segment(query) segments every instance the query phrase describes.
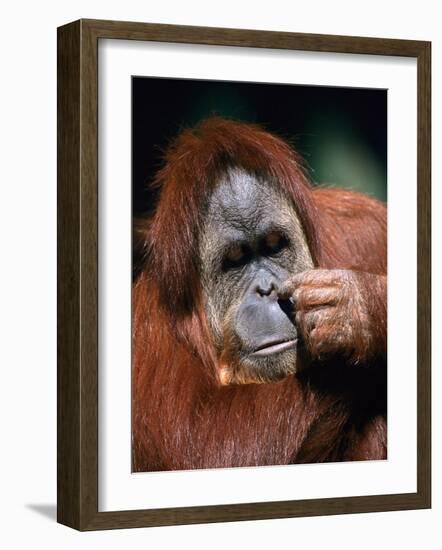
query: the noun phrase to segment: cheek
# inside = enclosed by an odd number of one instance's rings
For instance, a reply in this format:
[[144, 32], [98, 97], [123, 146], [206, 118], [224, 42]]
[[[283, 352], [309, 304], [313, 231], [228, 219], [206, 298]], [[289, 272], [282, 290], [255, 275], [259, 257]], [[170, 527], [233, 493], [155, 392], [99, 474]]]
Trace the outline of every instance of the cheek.
[[301, 272], [312, 269], [314, 266], [313, 260], [305, 240], [300, 240], [299, 244], [298, 244], [293, 264], [292, 271], [290, 275], [294, 275]]
[[207, 321], [208, 326], [212, 335], [214, 345], [217, 349], [220, 347], [222, 339], [222, 326], [220, 322], [220, 316], [215, 303], [211, 296], [206, 296], [204, 301], [204, 305]]
[[203, 294], [204, 298], [204, 303], [208, 326], [212, 334], [213, 342], [217, 351], [221, 353], [224, 348], [232, 345], [230, 334], [239, 305], [241, 301], [241, 286], [235, 278], [220, 277], [214, 281], [209, 285], [205, 285]]
[[224, 344], [224, 336], [226, 321], [232, 310], [232, 302], [233, 290], [226, 285], [218, 284], [213, 284], [210, 288], [206, 288], [204, 301], [205, 305], [205, 309], [208, 325], [212, 334], [214, 346], [219, 352]]
[[289, 250], [280, 260], [279, 265], [281, 270], [283, 282], [301, 272], [312, 269], [313, 265], [313, 262], [309, 252], [308, 248], [301, 243], [295, 247], [297, 248]]

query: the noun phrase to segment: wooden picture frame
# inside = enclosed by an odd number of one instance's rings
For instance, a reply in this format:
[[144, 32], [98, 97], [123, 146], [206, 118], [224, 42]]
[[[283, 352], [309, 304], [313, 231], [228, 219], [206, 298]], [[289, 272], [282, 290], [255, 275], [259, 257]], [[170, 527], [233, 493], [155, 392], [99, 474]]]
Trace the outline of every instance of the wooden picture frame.
[[[80, 20], [58, 28], [58, 412], [58, 522], [80, 530], [90, 530], [293, 517], [426, 508], [431, 507], [430, 334], [430, 189], [431, 141], [430, 111], [431, 85], [430, 79], [431, 47], [430, 42], [214, 28], [92, 20]], [[98, 217], [97, 168], [98, 146], [98, 40], [116, 39], [292, 50], [413, 57], [417, 59], [418, 75], [418, 198], [418, 282], [417, 471], [417, 492], [413, 493], [222, 505], [106, 512], [98, 512]]]

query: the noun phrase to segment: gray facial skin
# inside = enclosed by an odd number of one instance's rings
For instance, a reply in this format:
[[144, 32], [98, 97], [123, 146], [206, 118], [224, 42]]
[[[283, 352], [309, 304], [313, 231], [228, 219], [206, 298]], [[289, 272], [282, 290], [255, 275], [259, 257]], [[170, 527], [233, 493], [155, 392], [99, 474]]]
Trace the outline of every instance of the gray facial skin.
[[291, 305], [278, 299], [278, 288], [290, 277], [314, 266], [297, 213], [273, 182], [259, 179], [238, 169], [232, 169], [217, 185], [208, 202], [205, 227], [200, 242], [201, 276], [206, 313], [223, 373], [221, 378], [224, 383], [268, 381], [280, 378], [296, 371], [296, 329], [292, 321]]

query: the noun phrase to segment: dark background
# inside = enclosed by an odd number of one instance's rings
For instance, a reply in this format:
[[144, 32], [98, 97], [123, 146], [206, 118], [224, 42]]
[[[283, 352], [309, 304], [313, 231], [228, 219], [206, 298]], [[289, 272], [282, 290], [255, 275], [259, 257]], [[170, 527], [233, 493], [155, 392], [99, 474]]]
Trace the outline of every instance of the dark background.
[[154, 209], [156, 197], [149, 189], [149, 183], [162, 164], [162, 155], [168, 144], [183, 128], [195, 125], [199, 121], [213, 114], [261, 124], [269, 131], [289, 140], [306, 160], [313, 183], [346, 187], [365, 192], [384, 201], [387, 197], [387, 90], [382, 90], [258, 83], [247, 83], [160, 78], [132, 77], [133, 103], [133, 125], [132, 129], [133, 149], [133, 212], [135, 217]]

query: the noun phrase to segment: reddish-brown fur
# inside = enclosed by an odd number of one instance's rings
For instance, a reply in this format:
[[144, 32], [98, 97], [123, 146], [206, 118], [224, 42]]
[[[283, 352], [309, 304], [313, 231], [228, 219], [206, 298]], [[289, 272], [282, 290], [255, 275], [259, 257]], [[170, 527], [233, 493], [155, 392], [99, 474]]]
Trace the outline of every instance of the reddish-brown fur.
[[[219, 177], [232, 165], [276, 181], [293, 203], [304, 229], [315, 266], [325, 269], [350, 269], [375, 274], [386, 274], [386, 208], [377, 201], [349, 191], [311, 188], [300, 160], [286, 143], [254, 126], [211, 118], [196, 129], [182, 133], [167, 154], [164, 167], [154, 183], [162, 189], [154, 217], [144, 224], [146, 263], [133, 288], [133, 469], [142, 471], [281, 464], [296, 462], [377, 459], [386, 457], [385, 359], [373, 359], [373, 365], [346, 367], [312, 368], [278, 382], [223, 387], [218, 383], [216, 359], [202, 306], [199, 282], [198, 236], [204, 223], [204, 204]], [[370, 300], [370, 314], [376, 325], [375, 343], [378, 347], [385, 345], [386, 308], [380, 297]]]

